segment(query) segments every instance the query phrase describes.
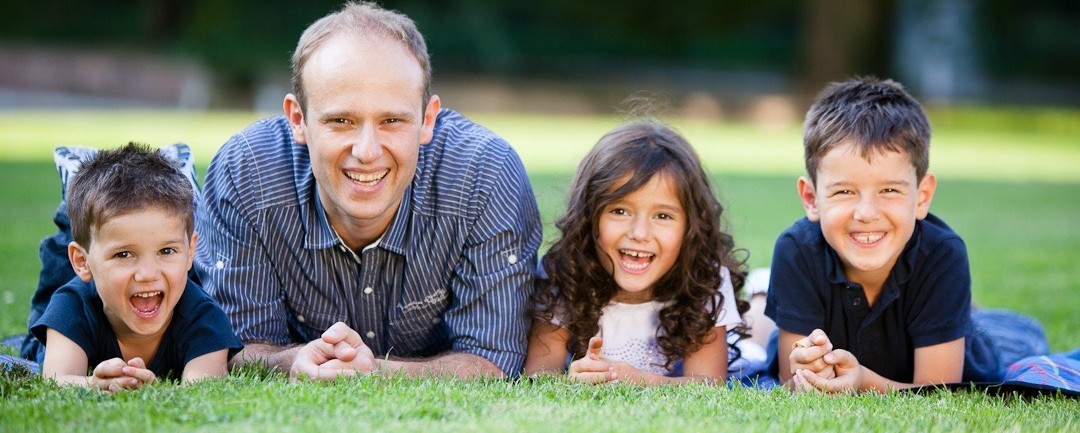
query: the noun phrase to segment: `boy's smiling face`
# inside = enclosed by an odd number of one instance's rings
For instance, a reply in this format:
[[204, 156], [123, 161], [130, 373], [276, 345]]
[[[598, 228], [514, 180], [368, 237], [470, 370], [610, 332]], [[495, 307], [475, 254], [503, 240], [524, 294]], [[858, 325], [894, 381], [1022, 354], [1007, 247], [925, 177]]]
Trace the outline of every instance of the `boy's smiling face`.
[[168, 326], [177, 303], [187, 284], [187, 274], [192, 264], [197, 235], [188, 236], [184, 219], [159, 209], [147, 209], [116, 216], [92, 230], [90, 248], [86, 249], [73, 241], [69, 246], [69, 258], [78, 276], [85, 282], [93, 281], [104, 306], [104, 312], [118, 338], [160, 336]]
[[827, 152], [820, 160], [816, 175], [816, 185], [804, 176], [798, 180], [798, 188], [808, 219], [819, 222], [825, 239], [840, 257], [847, 277], [854, 282], [878, 288], [887, 277], [914, 231], [915, 221], [926, 217], [936, 186], [936, 179], [929, 173], [920, 181], [908, 155], [891, 151], [871, 151], [867, 158], [860, 154], [857, 146], [851, 142], [842, 142]]

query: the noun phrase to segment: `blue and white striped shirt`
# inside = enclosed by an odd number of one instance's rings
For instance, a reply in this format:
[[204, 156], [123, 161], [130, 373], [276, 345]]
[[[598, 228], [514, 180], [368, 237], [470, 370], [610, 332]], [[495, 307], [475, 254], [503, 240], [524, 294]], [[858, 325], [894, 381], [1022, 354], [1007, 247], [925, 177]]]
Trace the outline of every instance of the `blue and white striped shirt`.
[[376, 245], [355, 253], [342, 243], [329, 224], [317, 195], [307, 147], [295, 143], [284, 115], [258, 121], [226, 142], [209, 166], [196, 225], [200, 238], [194, 266], [206, 291], [216, 298], [230, 318], [235, 332], [243, 341], [285, 345], [311, 341], [338, 320], [357, 330], [376, 356], [425, 357], [449, 351], [480, 355], [513, 376], [520, 372], [525, 358], [529, 320], [528, 310], [541, 234], [541, 220], [533, 193], [520, 158], [502, 138], [446, 108], [438, 116], [432, 142], [420, 147], [417, 172], [388, 228]]

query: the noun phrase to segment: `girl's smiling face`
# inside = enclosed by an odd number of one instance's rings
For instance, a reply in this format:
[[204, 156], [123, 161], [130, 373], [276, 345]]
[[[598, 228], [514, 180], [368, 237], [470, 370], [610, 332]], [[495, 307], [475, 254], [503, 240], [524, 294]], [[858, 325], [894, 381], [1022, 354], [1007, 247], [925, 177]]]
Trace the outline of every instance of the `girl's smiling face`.
[[613, 276], [618, 287], [618, 291], [613, 300], [628, 303], [639, 303], [651, 300], [653, 287], [676, 263], [687, 228], [687, 215], [680, 201], [675, 181], [661, 170], [639, 189], [604, 206], [598, 222], [597, 255], [604, 269]]

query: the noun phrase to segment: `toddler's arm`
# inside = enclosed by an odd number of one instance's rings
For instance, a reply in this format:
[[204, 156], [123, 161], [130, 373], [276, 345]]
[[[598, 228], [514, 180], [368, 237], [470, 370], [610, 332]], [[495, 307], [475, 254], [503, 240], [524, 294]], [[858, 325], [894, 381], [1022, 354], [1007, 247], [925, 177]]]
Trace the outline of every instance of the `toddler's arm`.
[[184, 382], [190, 382], [206, 378], [219, 378], [227, 375], [227, 365], [228, 349], [222, 349], [217, 351], [201, 355], [193, 359], [186, 364], [183, 371], [182, 378]]
[[88, 365], [88, 359], [86, 353], [79, 345], [56, 330], [48, 328], [46, 339], [47, 343], [45, 356], [42, 367], [42, 375], [47, 378], [53, 378], [58, 384], [95, 388], [110, 392], [116, 392], [123, 389], [136, 388], [144, 384], [151, 383], [156, 380], [155, 374], [146, 369], [141, 359], [135, 358], [128, 364], [118, 357], [104, 361], [95, 367], [91, 376], [85, 375]]

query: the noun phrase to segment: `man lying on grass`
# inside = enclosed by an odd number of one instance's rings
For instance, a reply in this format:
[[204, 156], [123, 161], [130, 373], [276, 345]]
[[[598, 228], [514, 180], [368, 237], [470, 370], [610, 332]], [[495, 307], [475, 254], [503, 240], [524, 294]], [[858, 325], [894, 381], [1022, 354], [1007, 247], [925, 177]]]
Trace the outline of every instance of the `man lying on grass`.
[[298, 378], [325, 379], [374, 371], [462, 377], [500, 377], [519, 373], [525, 358], [529, 299], [542, 228], [537, 205], [520, 159], [504, 140], [451, 110], [441, 110], [439, 97], [430, 93], [430, 66], [425, 41], [409, 18], [368, 3], [352, 3], [314, 23], [302, 35], [293, 56], [293, 92], [283, 99], [283, 115], [259, 121], [226, 141], [209, 166], [196, 225], [203, 238], [194, 263], [201, 281], [228, 314], [235, 331], [247, 346], [233, 362], [267, 364]]

